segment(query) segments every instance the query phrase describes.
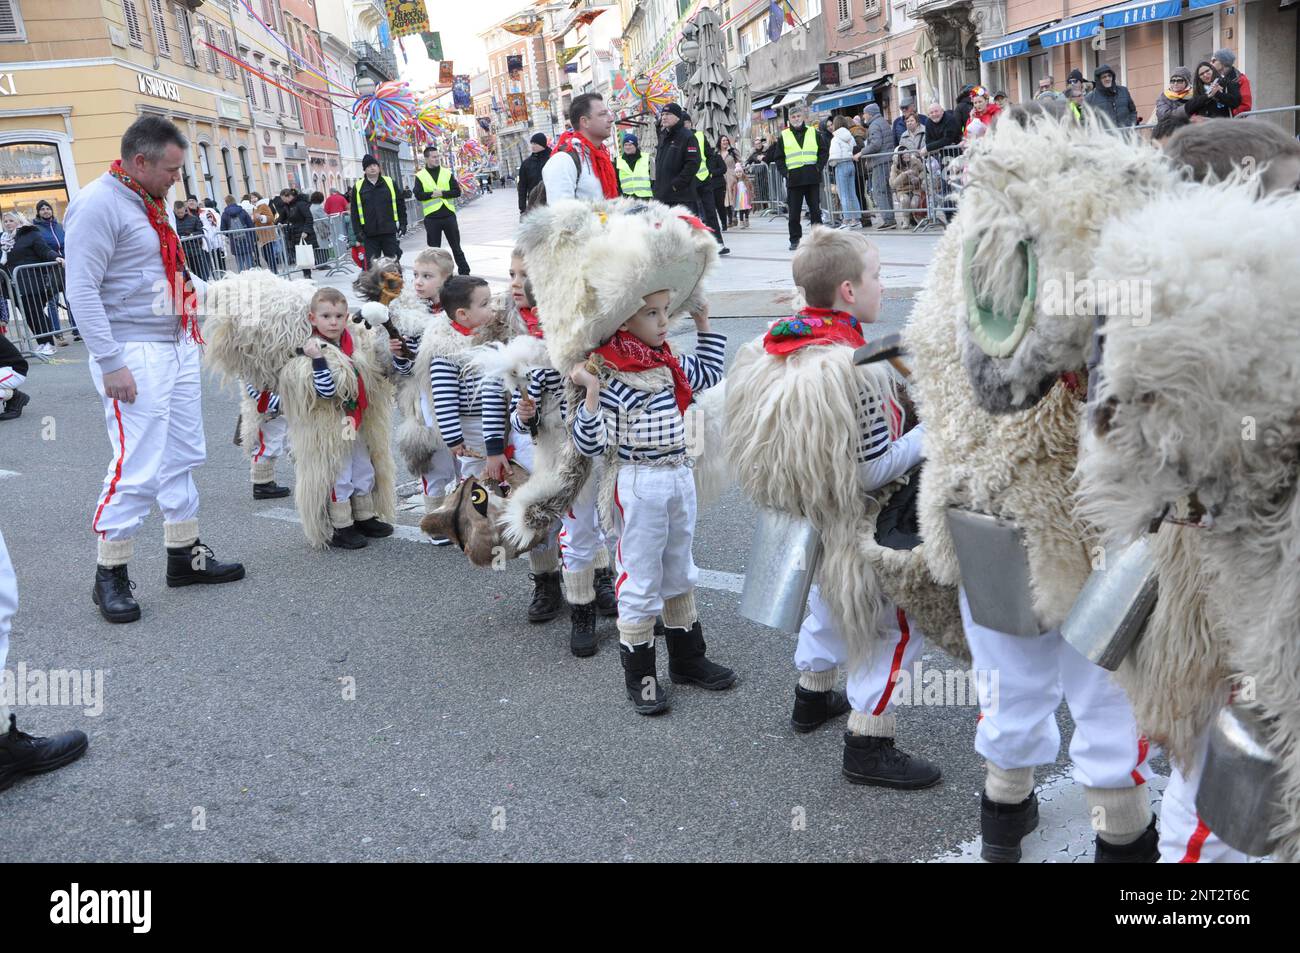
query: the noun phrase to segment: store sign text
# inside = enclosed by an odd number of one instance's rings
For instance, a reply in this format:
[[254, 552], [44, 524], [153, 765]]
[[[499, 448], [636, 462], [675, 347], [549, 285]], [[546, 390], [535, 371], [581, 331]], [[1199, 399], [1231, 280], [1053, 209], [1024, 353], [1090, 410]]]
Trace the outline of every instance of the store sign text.
[[177, 84], [138, 72], [138, 87], [140, 92], [153, 96], [179, 102], [182, 98]]

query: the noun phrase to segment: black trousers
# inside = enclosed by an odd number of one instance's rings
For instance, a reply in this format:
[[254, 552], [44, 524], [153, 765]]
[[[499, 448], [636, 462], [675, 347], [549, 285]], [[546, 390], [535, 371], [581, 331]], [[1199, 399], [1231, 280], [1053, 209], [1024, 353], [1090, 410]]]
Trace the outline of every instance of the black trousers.
[[820, 205], [820, 183], [804, 186], [787, 186], [787, 199], [789, 210], [788, 232], [791, 243], [797, 243], [803, 236], [801, 224], [802, 204], [806, 202], [809, 210], [811, 224], [816, 225], [822, 224]]
[[386, 257], [400, 260], [401, 250], [396, 233], [391, 233], [386, 235], [372, 236], [363, 236], [363, 241], [367, 262], [371, 265], [381, 257]]
[[715, 198], [715, 194], [712, 189], [705, 185], [700, 187], [697, 196], [698, 217], [703, 221], [705, 225], [713, 230], [717, 241], [721, 245], [725, 244], [722, 235], [723, 229], [719, 220]]
[[729, 210], [726, 204], [726, 194], [727, 190], [725, 184], [715, 187], [713, 191], [715, 207], [717, 212], [722, 231], [723, 233], [732, 225], [729, 214]]
[[437, 248], [442, 246], [442, 237], [445, 235], [456, 263], [459, 274], [466, 275], [470, 274], [470, 267], [462, 250], [458, 222], [455, 214], [441, 217], [431, 215], [424, 219], [428, 247]]

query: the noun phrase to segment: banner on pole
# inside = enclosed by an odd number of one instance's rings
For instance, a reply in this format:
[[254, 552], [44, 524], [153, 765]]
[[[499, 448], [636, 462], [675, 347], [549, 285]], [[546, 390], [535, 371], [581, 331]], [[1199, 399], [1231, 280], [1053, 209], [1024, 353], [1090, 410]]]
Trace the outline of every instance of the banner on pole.
[[443, 57], [440, 35], [440, 32], [426, 32], [420, 34], [422, 40], [425, 46], [426, 52], [431, 61], [441, 61]]
[[507, 94], [508, 110], [511, 122], [527, 122], [529, 114], [527, 100], [525, 94], [521, 93], [511, 93]]
[[397, 38], [407, 35], [418, 34], [428, 31], [430, 25], [424, 0], [386, 0], [386, 9], [392, 37]]
[[455, 75], [453, 82], [453, 102], [456, 109], [461, 110], [472, 110], [472, 99], [469, 75], [465, 74]]
[[453, 61], [442, 60], [439, 66], [439, 78], [438, 83], [443, 86], [450, 85], [454, 82], [453, 69]]

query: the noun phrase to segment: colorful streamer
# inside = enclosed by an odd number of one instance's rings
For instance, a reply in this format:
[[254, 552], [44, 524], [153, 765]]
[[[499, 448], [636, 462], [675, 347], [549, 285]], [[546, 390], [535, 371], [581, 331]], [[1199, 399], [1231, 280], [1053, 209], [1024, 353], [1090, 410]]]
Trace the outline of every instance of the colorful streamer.
[[373, 94], [358, 96], [352, 110], [354, 116], [363, 122], [368, 138], [374, 139], [380, 136], [396, 138], [407, 128], [417, 109], [415, 100], [406, 82], [389, 81], [378, 85]]

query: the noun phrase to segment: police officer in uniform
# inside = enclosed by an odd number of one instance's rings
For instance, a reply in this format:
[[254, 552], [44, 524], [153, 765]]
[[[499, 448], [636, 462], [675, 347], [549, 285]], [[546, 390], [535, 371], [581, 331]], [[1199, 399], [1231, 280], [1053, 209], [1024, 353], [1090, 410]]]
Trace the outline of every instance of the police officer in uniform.
[[801, 216], [803, 203], [807, 202], [811, 224], [822, 224], [820, 205], [820, 186], [821, 174], [829, 159], [829, 141], [813, 127], [806, 125], [803, 107], [796, 106], [789, 110], [789, 125], [777, 139], [768, 162], [774, 162], [786, 181], [789, 216], [788, 229], [790, 250], [795, 250], [802, 237]]
[[440, 157], [437, 149], [431, 145], [424, 149], [425, 167], [416, 174], [413, 192], [416, 199], [421, 201], [428, 246], [432, 248], [441, 247], [444, 234], [447, 239], [460, 274], [470, 275], [470, 267], [462, 250], [454, 198], [461, 196], [461, 188], [449, 169], [440, 165]]
[[398, 232], [406, 229], [406, 213], [393, 180], [389, 177], [381, 174], [380, 163], [372, 155], [366, 155], [362, 162], [364, 175], [355, 183], [351, 205], [351, 216], [354, 233], [364, 244], [367, 261], [373, 262], [382, 256], [401, 260], [401, 250], [398, 240]]
[[621, 153], [617, 158], [615, 163], [618, 174], [620, 193], [624, 196], [647, 200], [653, 199], [650, 156], [640, 151], [638, 137], [629, 133], [624, 136]]

